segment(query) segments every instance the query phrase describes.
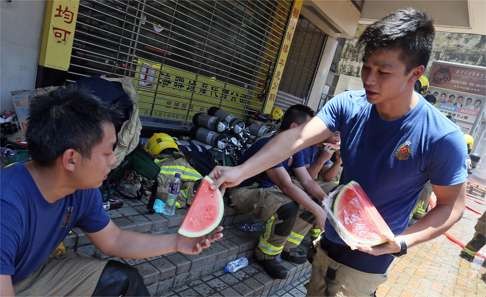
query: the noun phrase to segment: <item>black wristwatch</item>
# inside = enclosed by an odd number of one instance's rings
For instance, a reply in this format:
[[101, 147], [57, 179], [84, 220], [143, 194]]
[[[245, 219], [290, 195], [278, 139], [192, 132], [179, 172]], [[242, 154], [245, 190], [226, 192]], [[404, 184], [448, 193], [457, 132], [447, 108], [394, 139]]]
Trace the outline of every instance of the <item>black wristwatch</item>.
[[408, 247], [406, 241], [404, 239], [400, 239], [399, 243], [400, 245], [400, 251], [392, 254], [395, 257], [399, 257], [404, 255], [407, 254], [407, 249]]

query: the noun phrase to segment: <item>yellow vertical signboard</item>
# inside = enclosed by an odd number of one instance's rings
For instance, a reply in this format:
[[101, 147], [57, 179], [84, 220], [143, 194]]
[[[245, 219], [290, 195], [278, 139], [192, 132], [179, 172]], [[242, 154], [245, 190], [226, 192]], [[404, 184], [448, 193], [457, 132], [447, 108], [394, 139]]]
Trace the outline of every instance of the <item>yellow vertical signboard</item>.
[[287, 58], [299, 17], [301, 9], [303, 4], [303, 0], [294, 0], [290, 17], [288, 23], [284, 38], [279, 53], [276, 67], [275, 68], [267, 95], [263, 112], [269, 114], [275, 102], [279, 86], [282, 76]]
[[48, 0], [46, 4], [42, 37], [42, 41], [39, 61], [39, 65], [60, 70], [66, 71], [69, 67], [72, 49], [79, 6], [79, 0]]

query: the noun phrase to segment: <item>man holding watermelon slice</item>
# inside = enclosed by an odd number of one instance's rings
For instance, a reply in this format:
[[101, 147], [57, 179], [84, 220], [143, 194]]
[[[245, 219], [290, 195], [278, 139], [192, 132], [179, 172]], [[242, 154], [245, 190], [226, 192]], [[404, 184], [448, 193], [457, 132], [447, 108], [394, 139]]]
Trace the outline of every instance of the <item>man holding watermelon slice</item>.
[[0, 229], [0, 296], [12, 296], [16, 294], [26, 296], [149, 296], [148, 291], [137, 269], [118, 261], [97, 259], [80, 255], [70, 251], [60, 256], [52, 253], [74, 227], [79, 227], [85, 232], [89, 240], [104, 254], [116, 257], [141, 259], [176, 252], [196, 254], [209, 247], [211, 242], [223, 237], [219, 228], [212, 235], [196, 238], [187, 238], [177, 234], [153, 235], [122, 230], [112, 222], [108, 213], [103, 209], [101, 193], [98, 189], [116, 161], [113, 149], [117, 141], [111, 110], [103, 105], [92, 95], [73, 88], [61, 88], [44, 96], [31, 99], [29, 123], [26, 136], [32, 161], [22, 164], [16, 164], [0, 171], [0, 208], [1, 212]]
[[[308, 296], [373, 296], [378, 286], [386, 280], [387, 270], [395, 257], [405, 254], [408, 248], [432, 239], [442, 234], [461, 218], [464, 207], [464, 183], [467, 177], [466, 164], [466, 146], [461, 130], [417, 93], [413, 91], [415, 83], [424, 72], [429, 59], [435, 34], [432, 20], [424, 13], [411, 8], [396, 11], [366, 28], [359, 40], [364, 47], [363, 65], [361, 74], [364, 90], [343, 92], [332, 98], [310, 122], [277, 135], [260, 151], [244, 163], [236, 167], [216, 167], [212, 173], [217, 185], [223, 187], [233, 187], [249, 177], [257, 174], [308, 146], [321, 142], [331, 136], [334, 131], [341, 131], [341, 156], [343, 160], [343, 170], [340, 183], [345, 184], [353, 180], [360, 184], [395, 236], [393, 240], [378, 246], [359, 246], [357, 251], [350, 249], [327, 221], [325, 232], [314, 258], [311, 281], [308, 287]], [[437, 206], [409, 228], [408, 220], [423, 187], [429, 179], [437, 199]]]

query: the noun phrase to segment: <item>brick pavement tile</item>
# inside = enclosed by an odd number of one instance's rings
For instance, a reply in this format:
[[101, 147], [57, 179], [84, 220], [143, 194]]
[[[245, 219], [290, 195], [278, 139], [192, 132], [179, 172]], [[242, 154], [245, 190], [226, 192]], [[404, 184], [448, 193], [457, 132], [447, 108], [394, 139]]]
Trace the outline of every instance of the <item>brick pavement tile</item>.
[[248, 286], [245, 283], [241, 282], [237, 284], [231, 287], [241, 295], [244, 296], [250, 296], [253, 292], [253, 290]]
[[305, 297], [306, 294], [296, 288], [292, 289], [288, 292], [294, 297]]
[[158, 232], [166, 230], [168, 227], [168, 220], [164, 217], [158, 214], [148, 214], [144, 216], [151, 222], [152, 226], [151, 231], [154, 232]]
[[170, 262], [176, 266], [176, 274], [179, 274], [184, 272], [188, 272], [190, 269], [191, 263], [187, 257], [179, 253], [175, 253], [165, 256]]
[[231, 286], [238, 283], [239, 281], [239, 280], [230, 274], [225, 274], [219, 277], [219, 279], [223, 281], [229, 285]]
[[164, 257], [160, 257], [162, 258], [156, 259], [151, 261], [151, 263], [160, 273], [160, 279], [162, 280], [173, 277], [176, 273], [176, 269], [177, 269], [176, 265], [171, 262], [166, 258]]
[[252, 289], [253, 293], [252, 295], [255, 296], [259, 296], [262, 292], [264, 288], [264, 284], [263, 284], [252, 277], [250, 277], [244, 281], [245, 285]]
[[215, 277], [219, 277], [225, 274], [226, 273], [222, 270], [218, 270], [220, 271], [216, 271], [211, 274]]
[[285, 294], [281, 296], [283, 297], [291, 297], [293, 296], [289, 293], [285, 293]]
[[152, 283], [154, 284], [147, 286], [147, 288], [151, 296], [153, 296], [157, 294], [158, 292], [158, 285], [160, 284], [156, 283]]
[[117, 210], [110, 210], [109, 212], [108, 210], [108, 215], [109, 213], [110, 218], [114, 219], [115, 218], [121, 217], [123, 215]]
[[123, 259], [124, 262], [128, 264], [133, 266], [136, 265], [146, 262], [146, 260], [144, 259]]
[[134, 227], [134, 223], [127, 218], [125, 217], [121, 217], [113, 219], [113, 222], [120, 228], [125, 230], [130, 229]]
[[244, 281], [246, 279], [250, 277], [244, 270], [240, 270], [236, 272], [231, 274], [234, 277], [240, 281]]
[[127, 206], [128, 207], [123, 207], [119, 209], [116, 210], [123, 216], [129, 217], [130, 216], [137, 215], [138, 213], [133, 207]]
[[182, 286], [187, 284], [189, 281], [190, 276], [189, 272], [186, 272], [178, 274], [175, 276], [174, 281], [173, 287], [176, 288], [178, 288]]
[[203, 281], [204, 283], [209, 281], [213, 279], [215, 277], [211, 274], [210, 274], [203, 276], [201, 279], [202, 283]]
[[205, 296], [198, 293], [198, 292], [191, 288], [188, 289], [183, 291], [179, 293], [180, 296], [189, 297], [196, 297]]
[[169, 289], [170, 289], [173, 287], [174, 281], [174, 277], [173, 277], [160, 281], [159, 282], [158, 290], [157, 294], [159, 295], [162, 295], [168, 293]]
[[215, 278], [211, 280], [206, 282], [207, 285], [217, 291], [225, 290], [224, 289], [229, 287], [230, 286], [223, 281], [218, 278]]
[[137, 206], [133, 206], [133, 207], [137, 212], [139, 214], [144, 214], [142, 215], [149, 214], [147, 207], [144, 205], [139, 205]]
[[231, 287], [227, 287], [229, 288], [226, 288], [220, 292], [222, 296], [227, 297], [235, 297], [242, 296], [239, 293], [232, 288]]
[[181, 286], [173, 286], [175, 287], [171, 290], [174, 291], [175, 293], [179, 293], [189, 288], [187, 285], [183, 285]]
[[156, 282], [159, 280], [160, 272], [153, 266], [148, 262], [146, 262], [133, 266], [137, 269], [144, 279], [145, 284], [151, 284]]
[[196, 286], [192, 286], [192, 288], [196, 291], [202, 296], [207, 297], [205, 296], [210, 296], [216, 293], [216, 290], [208, 286], [207, 284], [201, 283], [201, 284]]

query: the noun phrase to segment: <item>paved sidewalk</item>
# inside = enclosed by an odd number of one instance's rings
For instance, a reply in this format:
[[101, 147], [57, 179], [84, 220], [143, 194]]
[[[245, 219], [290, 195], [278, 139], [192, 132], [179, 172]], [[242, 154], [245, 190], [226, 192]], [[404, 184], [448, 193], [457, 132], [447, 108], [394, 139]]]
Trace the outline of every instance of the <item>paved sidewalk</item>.
[[[413, 296], [417, 297], [452, 296], [462, 297], [477, 296], [486, 297], [486, 283], [481, 278], [481, 274], [486, 273], [486, 268], [481, 265], [483, 259], [476, 257], [473, 263], [467, 262], [458, 256], [461, 248], [444, 236], [440, 237], [411, 249], [407, 255], [397, 261], [391, 269], [387, 282], [378, 289], [377, 297], [398, 297]], [[474, 226], [480, 215], [466, 209], [462, 219], [449, 230], [448, 234], [465, 244], [471, 239], [474, 233]], [[471, 208], [481, 213], [486, 210], [486, 198], [479, 197], [478, 201], [484, 204], [474, 202], [466, 197], [466, 205]], [[482, 247], [481, 253], [486, 255], [486, 248]]]

